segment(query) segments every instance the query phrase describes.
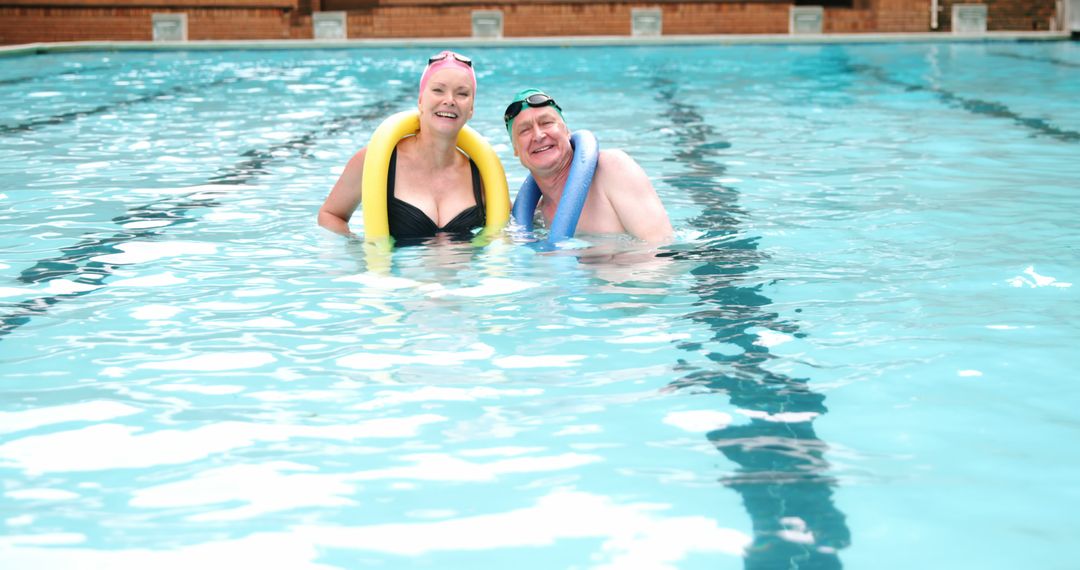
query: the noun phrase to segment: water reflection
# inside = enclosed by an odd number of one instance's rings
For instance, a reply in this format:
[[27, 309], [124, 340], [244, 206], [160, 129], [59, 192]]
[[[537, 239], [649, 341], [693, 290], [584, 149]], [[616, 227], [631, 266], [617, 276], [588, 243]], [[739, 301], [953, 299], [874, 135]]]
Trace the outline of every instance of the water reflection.
[[991, 118], [1008, 120], [1039, 135], [1048, 136], [1063, 142], [1072, 143], [1080, 142], [1080, 132], [1058, 127], [1041, 117], [1023, 115], [1002, 102], [963, 96], [954, 91], [932, 84], [911, 83], [894, 77], [884, 68], [876, 65], [852, 63], [845, 71], [853, 75], [863, 75], [887, 85], [902, 89], [907, 93], [918, 93], [923, 92], [935, 94], [940, 101], [950, 106], [957, 107], [973, 114]]
[[[197, 221], [191, 210], [217, 207], [227, 187], [252, 183], [256, 177], [267, 174], [271, 165], [296, 158], [312, 158], [308, 150], [320, 141], [351, 130], [385, 116], [405, 97], [406, 91], [402, 89], [393, 96], [372, 103], [359, 112], [330, 118], [322, 121], [314, 128], [291, 139], [264, 149], [252, 149], [242, 153], [240, 161], [210, 177], [208, 186], [195, 186], [192, 192], [130, 207], [125, 214], [114, 218], [111, 222], [125, 229], [105, 237], [89, 236], [74, 245], [62, 249], [59, 256], [41, 260], [21, 272], [19, 281], [26, 284], [39, 284], [58, 279], [67, 279], [77, 283], [75, 291], [29, 299], [4, 306], [5, 312], [0, 315], [0, 340], [30, 322], [32, 318], [44, 315], [56, 304], [88, 294], [101, 287], [117, 268], [112, 264], [95, 261], [100, 256], [121, 253], [124, 244], [157, 238], [166, 228]], [[13, 130], [30, 130], [37, 125], [59, 124], [58, 116], [32, 121], [16, 128], [0, 127], [0, 135]], [[162, 98], [161, 92], [103, 108], [90, 114]], [[206, 85], [234, 83], [236, 78], [227, 78]]]
[[95, 72], [112, 70], [112, 66], [96, 66], [92, 67], [80, 67], [59, 72], [60, 73], [43, 73], [26, 76], [13, 77], [0, 79], [0, 86], [4, 87], [28, 83], [42, 82], [50, 80], [60, 79], [69, 80], [69, 79], [82, 78], [81, 76], [95, 73]]
[[[683, 350], [705, 353], [715, 365], [706, 369], [687, 369], [686, 375], [672, 384], [672, 389], [693, 389], [725, 394], [750, 419], [749, 423], [729, 425], [708, 433], [708, 440], [739, 468], [720, 482], [740, 493], [753, 526], [753, 542], [747, 552], [745, 568], [780, 568], [825, 569], [843, 567], [836, 551], [850, 544], [850, 532], [832, 497], [834, 484], [825, 455], [828, 445], [817, 437], [811, 421], [826, 412], [823, 395], [811, 391], [806, 378], [793, 378], [771, 372], [763, 366], [774, 357], [751, 330], [760, 328], [801, 337], [801, 333], [766, 308], [772, 303], [756, 286], [740, 285], [740, 278], [754, 271], [762, 256], [755, 239], [739, 236], [739, 218], [743, 215], [737, 203], [737, 192], [717, 182], [724, 174], [724, 166], [713, 159], [717, 153], [729, 148], [695, 108], [679, 99], [677, 82], [658, 76], [651, 84], [672, 128], [674, 155], [670, 159], [687, 172], [670, 182], [702, 208], [702, 214], [689, 222], [705, 232], [702, 240], [691, 248], [676, 248], [662, 255], [700, 263], [692, 272], [697, 283], [691, 288], [699, 298], [698, 309], [687, 317], [708, 326], [713, 334], [709, 340], [683, 343]], [[719, 352], [708, 345], [734, 345], [740, 350]]]
[[138, 97], [119, 101], [77, 111], [72, 111], [28, 120], [21, 123], [6, 125], [0, 125], [0, 136], [7, 135], [23, 135], [28, 132], [35, 131], [45, 127], [64, 124], [76, 120], [98, 115], [115, 112], [133, 106], [156, 101], [167, 101], [179, 95], [198, 93], [214, 87], [236, 83], [241, 79], [234, 77], [228, 77], [197, 85], [180, 85], [157, 91]]

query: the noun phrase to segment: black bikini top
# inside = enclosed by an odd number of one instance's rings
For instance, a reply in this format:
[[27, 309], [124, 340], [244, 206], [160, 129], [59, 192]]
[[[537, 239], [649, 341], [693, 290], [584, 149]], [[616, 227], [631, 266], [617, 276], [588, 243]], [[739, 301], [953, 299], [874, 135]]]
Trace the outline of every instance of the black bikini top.
[[463, 210], [444, 226], [440, 227], [420, 209], [413, 205], [394, 197], [396, 158], [397, 152], [395, 148], [389, 160], [387, 182], [387, 210], [390, 235], [396, 240], [415, 240], [433, 237], [438, 233], [447, 233], [458, 237], [471, 238], [473, 229], [484, 226], [486, 220], [482, 197], [481, 178], [477, 165], [470, 159], [473, 191], [476, 204]]

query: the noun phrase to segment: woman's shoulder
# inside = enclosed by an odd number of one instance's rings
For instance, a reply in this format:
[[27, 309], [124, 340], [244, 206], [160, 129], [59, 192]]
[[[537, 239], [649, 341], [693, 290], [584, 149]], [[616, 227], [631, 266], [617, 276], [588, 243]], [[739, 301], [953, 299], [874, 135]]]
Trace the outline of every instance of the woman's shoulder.
[[367, 150], [366, 146], [360, 149], [351, 157], [346, 165], [346, 169], [349, 170], [356, 168], [363, 168]]

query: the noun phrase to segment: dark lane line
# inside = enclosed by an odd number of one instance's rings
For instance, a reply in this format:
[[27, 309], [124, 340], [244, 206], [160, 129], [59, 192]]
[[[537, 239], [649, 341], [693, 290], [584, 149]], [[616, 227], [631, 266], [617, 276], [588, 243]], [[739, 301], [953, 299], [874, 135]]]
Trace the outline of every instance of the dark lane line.
[[72, 77], [76, 77], [85, 73], [114, 69], [110, 66], [98, 66], [65, 71], [59, 73], [43, 75], [35, 75], [0, 79], [0, 87], [2, 87], [38, 81], [42, 81], [59, 78]]
[[[760, 327], [796, 336], [805, 335], [766, 308], [772, 303], [759, 288], [739, 285], [740, 279], [753, 272], [764, 258], [753, 238], [740, 238], [740, 218], [745, 214], [738, 204], [738, 191], [719, 182], [726, 168], [715, 157], [731, 145], [705, 121], [698, 109], [681, 101], [677, 81], [658, 76], [651, 85], [675, 134], [671, 146], [677, 150], [670, 159], [688, 171], [670, 182], [681, 193], [690, 196], [703, 212], [689, 222], [705, 234], [691, 249], [667, 251], [663, 255], [700, 263], [692, 272], [697, 282], [691, 289], [700, 298], [697, 310], [685, 316], [712, 329], [709, 342], [685, 342], [679, 348], [696, 353], [705, 350], [714, 366], [702, 369], [680, 360], [679, 367], [686, 375], [672, 383], [672, 389], [727, 395], [732, 405], [759, 415], [800, 414], [792, 421], [769, 421], [764, 417], [752, 417], [748, 423], [728, 426], [709, 433], [707, 437], [714, 446], [737, 466], [736, 472], [720, 482], [740, 494], [753, 526], [753, 541], [746, 553], [745, 568], [754, 570], [779, 569], [826, 570], [843, 568], [837, 552], [852, 541], [845, 517], [832, 500], [835, 481], [829, 474], [830, 466], [824, 457], [829, 445], [816, 436], [812, 421], [827, 412], [823, 395], [811, 391], [808, 379], [788, 377], [765, 370], [764, 365], [774, 358], [748, 329]], [[744, 352], [730, 357], [708, 345], [738, 345]], [[794, 536], [813, 536], [809, 541], [790, 540]]]
[[[68, 277], [74, 282], [86, 285], [100, 285], [115, 270], [116, 266], [89, 260], [97, 256], [122, 252], [117, 246], [125, 243], [158, 235], [160, 228], [136, 230], [125, 230], [108, 237], [96, 239], [87, 239], [72, 246], [61, 249], [62, 256], [41, 261], [21, 273], [19, 281], [29, 284], [35, 284], [57, 278]], [[124, 215], [112, 220], [119, 224], [137, 221], [168, 221], [171, 225], [191, 222], [195, 220], [186, 215], [189, 209], [217, 206], [213, 200], [193, 200], [194, 193], [132, 208]], [[0, 341], [20, 327], [29, 323], [33, 317], [44, 315], [54, 306], [64, 301], [80, 297], [94, 290], [86, 290], [34, 298], [8, 305], [9, 311], [0, 318]]]
[[1057, 58], [1045, 57], [1037, 57], [1005, 52], [990, 52], [992, 56], [1006, 57], [1010, 58], [1049, 64], [1063, 67], [1076, 68], [1080, 68], [1080, 62], [1073, 62]]
[[1075, 143], [1080, 142], [1080, 132], [1058, 128], [1043, 119], [1024, 116], [1014, 111], [1004, 104], [992, 101], [964, 97], [946, 89], [909, 83], [893, 78], [883, 69], [877, 66], [865, 64], [849, 64], [850, 72], [867, 75], [880, 82], [902, 88], [909, 92], [928, 92], [937, 95], [939, 99], [947, 104], [959, 107], [974, 114], [1013, 121], [1014, 123], [1031, 130], [1037, 134], [1051, 137], [1064, 142]]
[[[40, 284], [54, 279], [67, 278], [75, 282], [88, 285], [102, 285], [117, 266], [91, 260], [99, 256], [121, 252], [118, 246], [125, 243], [156, 237], [167, 227], [197, 221], [194, 217], [188, 215], [189, 210], [214, 207], [220, 204], [212, 198], [214, 193], [201, 190], [129, 208], [126, 213], [111, 220], [118, 225], [150, 221], [156, 222], [167, 221], [167, 225], [153, 228], [124, 230], [103, 238], [87, 238], [74, 245], [61, 249], [61, 255], [40, 261], [20, 273], [19, 281], [28, 284]], [[354, 129], [365, 123], [380, 119], [399, 107], [411, 91], [402, 88], [401, 92], [367, 106], [363, 111], [322, 121], [319, 127], [288, 140], [263, 149], [253, 149], [240, 154], [244, 158], [229, 168], [224, 168], [208, 180], [208, 184], [241, 185], [269, 172], [270, 163], [292, 160], [292, 157], [274, 156], [275, 151], [294, 150], [299, 158], [309, 158], [308, 150], [321, 139]], [[92, 290], [39, 297], [8, 305], [10, 310], [0, 318], [0, 339], [26, 324], [34, 317], [44, 315], [57, 303], [91, 293]]]
[[205, 89], [238, 82], [241, 78], [229, 77], [197, 85], [181, 85], [147, 94], [133, 99], [124, 100], [83, 110], [75, 111], [37, 118], [11, 125], [0, 125], [0, 136], [26, 133], [44, 127], [62, 124], [70, 121], [126, 108], [138, 104], [188, 93], [195, 93]]

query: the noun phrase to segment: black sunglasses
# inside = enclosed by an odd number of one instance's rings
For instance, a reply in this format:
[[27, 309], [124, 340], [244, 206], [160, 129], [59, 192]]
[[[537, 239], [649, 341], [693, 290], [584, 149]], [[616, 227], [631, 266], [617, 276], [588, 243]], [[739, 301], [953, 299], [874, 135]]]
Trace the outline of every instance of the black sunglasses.
[[453, 57], [456, 60], [472, 68], [473, 64], [471, 58], [452, 52], [447, 51], [431, 57], [428, 60], [428, 66], [440, 61], [442, 61], [449, 57]]
[[533, 108], [547, 106], [554, 106], [561, 114], [561, 107], [556, 103], [554, 99], [547, 95], [542, 93], [535, 93], [520, 101], [514, 101], [507, 107], [504, 113], [504, 122], [508, 127], [510, 122], [524, 109], [526, 105]]

